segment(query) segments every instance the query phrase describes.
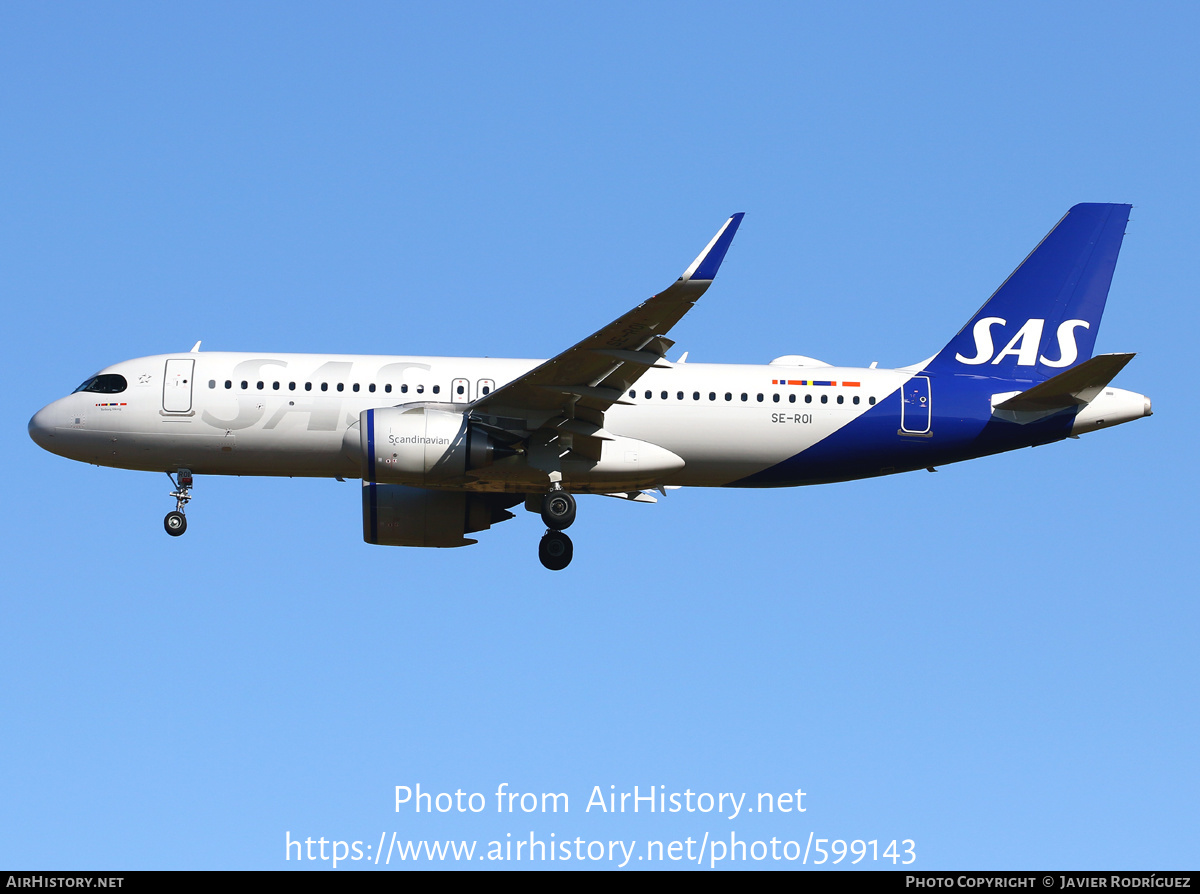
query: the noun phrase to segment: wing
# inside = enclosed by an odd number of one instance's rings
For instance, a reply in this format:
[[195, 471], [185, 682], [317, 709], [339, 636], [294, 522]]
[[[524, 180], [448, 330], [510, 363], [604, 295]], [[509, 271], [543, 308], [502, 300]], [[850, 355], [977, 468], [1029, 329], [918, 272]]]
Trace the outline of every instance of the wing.
[[614, 404], [629, 403], [621, 398], [649, 367], [665, 368], [664, 354], [675, 343], [664, 336], [710, 287], [744, 215], [739, 212], [728, 219], [706, 247], [674, 284], [572, 347], [469, 406], [471, 416], [509, 432], [554, 428], [565, 434], [570, 449], [598, 460], [600, 444], [606, 437], [603, 427], [604, 412]]

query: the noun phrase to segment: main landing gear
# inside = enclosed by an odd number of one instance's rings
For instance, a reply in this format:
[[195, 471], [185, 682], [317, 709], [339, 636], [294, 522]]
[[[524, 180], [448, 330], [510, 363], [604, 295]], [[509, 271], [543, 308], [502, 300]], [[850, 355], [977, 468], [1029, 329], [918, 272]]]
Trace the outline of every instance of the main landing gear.
[[541, 539], [538, 550], [539, 558], [544, 567], [554, 571], [565, 569], [569, 564], [573, 556], [573, 545], [571, 540], [563, 531], [574, 522], [576, 515], [576, 502], [572, 495], [563, 490], [560, 484], [556, 482], [548, 493], [543, 497], [541, 505], [541, 516], [548, 529]]
[[539, 559], [545, 568], [555, 571], [565, 569], [569, 564], [573, 556], [573, 544], [569, 536], [562, 532], [550, 530], [543, 535], [539, 544], [538, 551]]
[[571, 526], [576, 517], [576, 502], [572, 495], [561, 489], [560, 485], [546, 494], [542, 499], [541, 516], [546, 526], [552, 530], [562, 531]]
[[184, 509], [191, 498], [190, 491], [193, 485], [193, 475], [189, 469], [178, 469], [178, 483], [169, 471], [168, 475], [176, 489], [169, 495], [176, 498], [177, 503], [176, 510], [167, 513], [164, 519], [164, 528], [169, 535], [178, 537], [187, 530], [187, 522]]

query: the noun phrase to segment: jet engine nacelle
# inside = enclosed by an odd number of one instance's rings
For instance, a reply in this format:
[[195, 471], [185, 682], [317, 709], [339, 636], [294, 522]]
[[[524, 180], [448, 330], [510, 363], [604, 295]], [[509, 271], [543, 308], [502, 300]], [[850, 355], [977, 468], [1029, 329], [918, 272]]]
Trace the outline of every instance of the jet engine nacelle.
[[[497, 447], [489, 435], [471, 424], [461, 412], [424, 406], [367, 409], [360, 414], [359, 427], [363, 480], [384, 483], [406, 484], [419, 486], [460, 483], [469, 471], [489, 466], [497, 456]], [[512, 454], [510, 450], [500, 447], [500, 455]]]
[[438, 491], [400, 485], [364, 482], [362, 490], [363, 539], [370, 544], [422, 547], [456, 547], [474, 544], [477, 540], [465, 538], [465, 534], [488, 529], [491, 525], [514, 517], [504, 508], [522, 500], [521, 496], [467, 493], [460, 491]]

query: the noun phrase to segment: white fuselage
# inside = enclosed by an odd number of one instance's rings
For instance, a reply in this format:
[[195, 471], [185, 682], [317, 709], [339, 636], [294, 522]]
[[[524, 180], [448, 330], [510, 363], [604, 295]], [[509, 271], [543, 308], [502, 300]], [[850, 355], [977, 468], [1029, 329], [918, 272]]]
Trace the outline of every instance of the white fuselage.
[[576, 518], [575, 494], [599, 493], [642, 502], [653, 500], [647, 489], [679, 486], [777, 487], [835, 482], [922, 469], [1054, 441], [1150, 415], [1150, 399], [1110, 385], [1134, 354], [1092, 354], [1130, 205], [1080, 204], [1072, 209], [949, 343], [925, 362], [894, 370], [839, 368], [793, 354], [760, 366], [669, 363], [667, 334], [709, 288], [743, 216], [733, 214], [677, 281], [549, 360], [200, 352], [140, 358], [113, 365], [33, 415], [28, 433], [44, 449], [79, 461], [172, 474], [176, 509], [163, 519], [167, 534], [184, 534], [193, 475], [257, 475], [362, 478], [363, 538], [371, 544], [453, 548], [476, 542], [467, 536], [514, 516], [508, 510], [522, 502], [546, 523], [538, 558], [551, 571], [568, 567], [574, 547], [563, 532]]
[[[119, 394], [76, 392], [45, 407], [29, 424], [34, 439], [51, 452], [99, 465], [154, 471], [188, 468], [197, 474], [360, 477], [357, 424], [362, 410], [426, 401], [466, 405], [534, 368], [541, 361], [512, 359], [196, 352], [146, 357], [119, 363], [101, 372], [123, 376], [129, 385]], [[611, 434], [656, 445], [682, 458], [684, 466], [655, 483], [715, 487], [743, 479], [797, 454], [853, 420], [909, 380], [913, 371], [781, 365], [680, 364], [646, 371], [623, 405], [612, 406], [605, 415], [605, 430]], [[567, 483], [581, 492], [608, 486], [578, 476]]]

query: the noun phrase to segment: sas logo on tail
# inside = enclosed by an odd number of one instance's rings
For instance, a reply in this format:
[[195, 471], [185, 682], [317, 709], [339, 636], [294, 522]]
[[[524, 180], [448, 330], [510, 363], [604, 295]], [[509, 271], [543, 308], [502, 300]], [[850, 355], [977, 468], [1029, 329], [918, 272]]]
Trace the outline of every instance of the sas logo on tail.
[[1029, 319], [993, 359], [994, 347], [991, 329], [995, 325], [1005, 326], [1007, 321], [998, 317], [985, 317], [978, 320], [972, 329], [977, 355], [968, 358], [956, 352], [955, 357], [959, 362], [970, 365], [979, 365], [987, 363], [998, 364], [1007, 356], [1016, 356], [1018, 366], [1034, 366], [1036, 361], [1046, 366], [1057, 368], [1071, 366], [1078, 358], [1075, 330], [1079, 328], [1089, 329], [1091, 325], [1087, 321], [1076, 319], [1065, 320], [1057, 328], [1058, 359], [1051, 359], [1038, 355], [1045, 323], [1045, 319]]

